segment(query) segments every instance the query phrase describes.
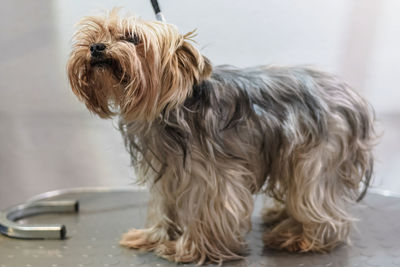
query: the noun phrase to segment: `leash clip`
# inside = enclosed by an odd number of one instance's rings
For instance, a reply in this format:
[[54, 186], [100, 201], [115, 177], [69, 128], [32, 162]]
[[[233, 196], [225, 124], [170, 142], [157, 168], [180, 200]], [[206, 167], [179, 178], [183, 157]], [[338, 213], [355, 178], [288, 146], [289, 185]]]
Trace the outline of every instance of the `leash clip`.
[[165, 18], [162, 13], [159, 5], [157, 0], [151, 0], [151, 2], [153, 9], [155, 13], [156, 19], [161, 22], [166, 22]]

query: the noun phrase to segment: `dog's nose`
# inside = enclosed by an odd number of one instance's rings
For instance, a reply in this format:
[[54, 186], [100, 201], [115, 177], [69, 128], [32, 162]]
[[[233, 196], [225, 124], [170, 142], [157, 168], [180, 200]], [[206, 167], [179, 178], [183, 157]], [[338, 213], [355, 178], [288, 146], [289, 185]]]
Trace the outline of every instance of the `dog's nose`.
[[97, 57], [95, 56], [100, 56], [102, 54], [106, 47], [106, 45], [102, 43], [95, 43], [90, 46], [90, 51], [92, 56]]

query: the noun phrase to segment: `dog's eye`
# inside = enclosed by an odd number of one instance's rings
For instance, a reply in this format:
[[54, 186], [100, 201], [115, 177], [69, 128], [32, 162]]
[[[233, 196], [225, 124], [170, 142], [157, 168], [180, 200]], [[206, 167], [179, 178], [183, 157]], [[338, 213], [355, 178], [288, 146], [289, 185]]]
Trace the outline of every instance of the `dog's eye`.
[[135, 45], [138, 45], [140, 43], [140, 39], [138, 35], [137, 34], [133, 34], [133, 35], [128, 36], [124, 38], [124, 40], [132, 43]]

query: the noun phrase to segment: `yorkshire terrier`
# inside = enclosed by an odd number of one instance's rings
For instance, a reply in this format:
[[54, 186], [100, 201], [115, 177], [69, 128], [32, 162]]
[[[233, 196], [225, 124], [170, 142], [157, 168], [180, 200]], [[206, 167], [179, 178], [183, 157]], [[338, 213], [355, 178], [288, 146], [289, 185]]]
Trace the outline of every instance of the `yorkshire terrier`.
[[149, 205], [146, 229], [134, 229], [122, 236], [121, 244], [128, 247], [154, 252], [161, 257], [177, 262], [219, 262], [243, 258], [246, 251], [245, 235], [251, 229], [251, 217], [254, 205], [253, 195], [259, 193], [272, 197], [278, 205], [263, 211], [264, 222], [274, 226], [272, 230], [264, 232], [263, 239], [266, 247], [301, 252], [311, 251], [322, 252], [328, 251], [349, 239], [349, 231], [355, 219], [349, 212], [349, 207], [364, 196], [371, 179], [373, 164], [372, 150], [374, 137], [374, 116], [370, 105], [355, 91], [332, 75], [307, 67], [262, 66], [241, 69], [226, 65], [215, 66], [192, 45], [193, 31], [182, 36], [174, 25], [156, 21], [147, 21], [131, 16], [119, 16], [115, 9], [104, 16], [86, 17], [80, 22], [67, 68], [70, 84], [73, 91], [89, 110], [103, 118], [120, 117], [120, 129], [140, 182], [150, 185], [151, 200]]

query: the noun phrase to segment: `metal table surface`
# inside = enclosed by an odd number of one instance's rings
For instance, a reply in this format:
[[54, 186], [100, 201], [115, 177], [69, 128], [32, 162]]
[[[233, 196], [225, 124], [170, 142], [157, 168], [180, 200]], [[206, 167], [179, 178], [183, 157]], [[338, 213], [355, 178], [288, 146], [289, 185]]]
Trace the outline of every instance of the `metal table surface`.
[[[0, 267], [18, 266], [25, 267], [59, 267], [64, 266], [73, 267], [94, 266], [98, 267], [105, 266], [177, 266], [175, 264], [159, 258], [152, 254], [124, 248], [119, 246], [118, 242], [122, 233], [133, 227], [138, 228], [143, 227], [146, 214], [146, 207], [148, 196], [146, 192], [127, 190], [114, 190], [101, 192], [80, 192], [67, 191], [61, 194], [46, 194], [36, 198], [45, 200], [70, 199], [77, 199], [80, 203], [80, 212], [76, 214], [45, 214], [23, 219], [18, 223], [64, 223], [67, 227], [67, 238], [63, 240], [28, 240], [14, 239], [4, 236], [0, 236]], [[316, 254], [312, 253], [296, 254], [269, 250], [264, 248], [261, 239], [263, 228], [259, 215], [262, 204], [262, 197], [256, 197], [256, 206], [253, 218], [253, 230], [248, 234], [247, 239], [250, 246], [250, 253], [245, 260], [225, 263], [224, 266], [361, 266], [400, 266], [400, 199], [395, 197], [387, 197], [370, 193], [362, 202], [353, 209], [360, 220], [357, 224], [358, 231], [352, 231], [353, 246], [344, 245], [327, 254]], [[181, 266], [191, 266], [189, 263]]]

